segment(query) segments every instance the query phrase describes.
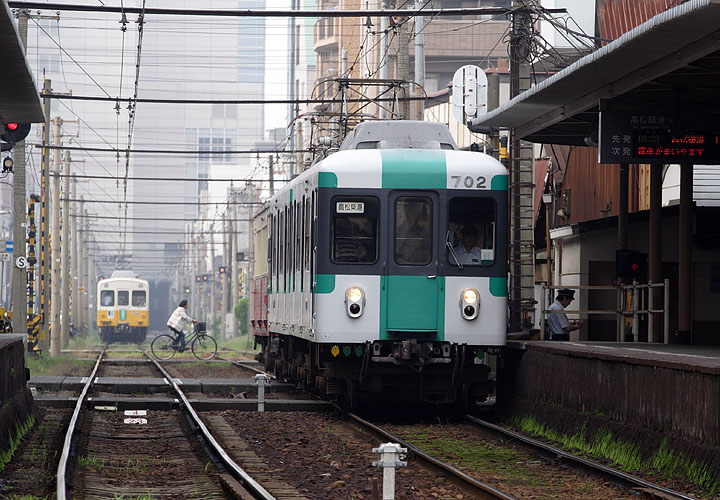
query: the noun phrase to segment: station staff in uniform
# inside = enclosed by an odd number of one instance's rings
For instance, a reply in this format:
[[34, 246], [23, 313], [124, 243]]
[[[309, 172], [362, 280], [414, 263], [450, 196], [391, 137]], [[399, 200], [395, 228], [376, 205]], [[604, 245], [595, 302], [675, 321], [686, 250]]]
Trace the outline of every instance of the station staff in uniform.
[[[569, 340], [569, 332], [577, 330], [585, 323], [581, 320], [569, 321], [566, 314], [562, 313], [552, 313], [547, 315], [548, 324], [551, 336], [551, 340], [556, 340], [565, 341]], [[559, 289], [555, 302], [548, 307], [548, 311], [564, 311], [574, 299], [574, 291], [566, 288]]]

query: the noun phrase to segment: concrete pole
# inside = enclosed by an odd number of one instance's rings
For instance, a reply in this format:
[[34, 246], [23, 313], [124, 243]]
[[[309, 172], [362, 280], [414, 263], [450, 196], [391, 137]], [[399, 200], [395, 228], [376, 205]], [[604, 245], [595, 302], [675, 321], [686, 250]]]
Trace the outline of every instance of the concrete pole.
[[[56, 356], [60, 354], [61, 348], [61, 336], [60, 313], [61, 304], [60, 289], [61, 288], [59, 267], [60, 253], [60, 189], [60, 156], [62, 150], [56, 149], [54, 154], [52, 187], [51, 194], [51, 257], [50, 261], [51, 273], [50, 335], [51, 347], [51, 355]], [[56, 145], [60, 146], [62, 118], [58, 117], [53, 121], [54, 129], [54, 141]]]
[[[499, 107], [500, 97], [500, 77], [498, 73], [490, 73], [488, 76], [488, 110], [491, 111]], [[500, 143], [499, 130], [494, 128], [489, 138], [491, 153], [494, 158], [500, 161]]]
[[70, 293], [71, 286], [70, 263], [70, 250], [72, 238], [72, 234], [70, 231], [69, 201], [70, 189], [70, 174], [71, 156], [69, 151], [65, 151], [64, 176], [63, 180], [62, 201], [61, 226], [61, 279], [60, 283], [61, 287], [61, 331], [62, 347], [68, 346], [69, 338]]
[[[239, 271], [241, 263], [237, 260], [236, 255], [240, 248], [238, 234], [232, 234], [233, 248], [234, 252], [231, 253], [231, 260], [232, 264], [231, 271], [231, 302], [232, 322], [232, 328], [233, 336], [238, 336], [238, 323], [237, 318], [234, 313], [234, 308], [238, 301], [239, 291], [238, 283], [239, 275]], [[236, 204], [233, 204], [231, 214], [232, 214], [231, 218], [234, 219], [238, 218], [238, 209]], [[231, 199], [234, 203], [237, 201], [237, 193], [233, 191]], [[233, 220], [233, 230], [236, 226]]]
[[216, 258], [215, 251], [215, 246], [214, 223], [211, 225], [209, 242], [210, 244], [210, 261], [207, 267], [209, 276], [208, 278], [209, 282], [209, 306], [211, 313], [211, 322], [213, 326], [217, 323], [217, 297], [216, 295], [217, 291], [217, 287], [216, 287], [218, 275], [215, 265]]
[[[48, 247], [49, 240], [48, 235], [47, 221], [48, 209], [47, 203], [49, 188], [50, 148], [44, 147], [42, 151], [41, 176], [41, 203], [40, 224], [41, 228], [40, 249], [40, 289], [41, 296], [40, 301], [41, 333], [40, 337], [46, 339], [40, 341], [40, 350], [47, 351], [49, 347], [50, 304], [50, 288], [49, 283], [50, 263]], [[43, 101], [45, 119], [42, 138], [43, 146], [50, 143], [50, 133], [51, 99], [46, 97]], [[50, 79], [44, 81], [43, 91], [48, 94], [52, 91]]]
[[[379, 55], [378, 59], [379, 69], [378, 77], [382, 80], [387, 80], [389, 71], [388, 58], [389, 58], [388, 45], [388, 22], [389, 18], [386, 16], [380, 16], [379, 20], [380, 28], [380, 40]], [[388, 119], [388, 112], [387, 107], [391, 104], [383, 102], [379, 106], [379, 119]], [[387, 8], [387, 4], [386, 0], [382, 0], [381, 5], [381, 9], [384, 10]]]
[[[253, 224], [254, 214], [254, 204], [256, 197], [253, 182], [248, 182], [248, 225], [248, 244], [247, 269], [244, 274], [245, 292], [248, 299], [248, 307], [252, 307], [253, 302], [250, 297], [254, 290], [254, 228]], [[251, 334], [252, 330], [250, 322], [253, 316], [248, 310], [246, 329], [248, 333], [248, 340], [251, 340]]]
[[[74, 326], [78, 328], [81, 323], [79, 319], [80, 314], [79, 309], [79, 294], [78, 289], [79, 283], [78, 262], [80, 257], [77, 209], [79, 203], [72, 201], [71, 210], [68, 214], [68, 220], [70, 223], [71, 246], [72, 245], [70, 260], [71, 268], [70, 287], [71, 285], [71, 319]], [[71, 196], [73, 200], [77, 200], [77, 178], [73, 173], [71, 187]]]
[[[424, 16], [415, 16], [415, 46], [414, 69], [414, 80], [416, 84], [415, 93], [418, 98], [424, 96], [425, 76], [424, 31]], [[415, 119], [420, 120], [424, 119], [424, 101], [416, 101], [416, 108]], [[424, 4], [421, 0], [415, 0], [415, 9], [418, 10], [422, 8]]]
[[[27, 233], [26, 220], [27, 205], [26, 196], [26, 169], [25, 140], [15, 143], [14, 150], [13, 197], [13, 222], [12, 237], [13, 241], [12, 278], [12, 312], [13, 332], [18, 333], [27, 333], [27, 311], [28, 307], [27, 296], [27, 271], [16, 267], [15, 262], [18, 256], [27, 257], [26, 246]], [[28, 11], [23, 10], [18, 13], [18, 29], [24, 49], [27, 44], [28, 18]]]
[[693, 272], [692, 240], [693, 214], [693, 164], [681, 164], [680, 206], [678, 240], [678, 331], [677, 342], [683, 344], [692, 344], [691, 334], [692, 328], [692, 294]]
[[269, 157], [269, 195], [272, 197], [274, 194], [274, 158], [271, 154]]
[[77, 305], [78, 318], [75, 325], [80, 331], [83, 336], [87, 336], [87, 303], [86, 299], [87, 295], [87, 291], [85, 267], [85, 262], [88, 258], [88, 253], [85, 241], [84, 224], [84, 215], [83, 198], [81, 195], [76, 210], [77, 217], [75, 222], [76, 226], [77, 248], [78, 246], [77, 257], [76, 272], [78, 277], [77, 288], [77, 296], [78, 300]]
[[[659, 283], [663, 282], [662, 271], [662, 257], [661, 253], [662, 237], [662, 165], [651, 165], [650, 188], [649, 240], [648, 245], [649, 252], [648, 261], [648, 278], [651, 283]], [[649, 314], [648, 331], [649, 342], [662, 342], [662, 323], [658, 320], [660, 316]], [[648, 293], [652, 295], [652, 303], [655, 309], [659, 309], [663, 297], [661, 289], [650, 289]]]
[[238, 266], [233, 257], [235, 253], [234, 244], [234, 216], [231, 208], [235, 205], [229, 205], [227, 211], [227, 247], [226, 270], [225, 280], [226, 314], [226, 319], [230, 313], [229, 319], [229, 325], [226, 325], [226, 332], [229, 328], [231, 332], [231, 337], [235, 336], [235, 331], [233, 328], [235, 322], [233, 321], [234, 315], [234, 309], [236, 302], [236, 298], [232, 295], [233, 287], [233, 281], [234, 269]]

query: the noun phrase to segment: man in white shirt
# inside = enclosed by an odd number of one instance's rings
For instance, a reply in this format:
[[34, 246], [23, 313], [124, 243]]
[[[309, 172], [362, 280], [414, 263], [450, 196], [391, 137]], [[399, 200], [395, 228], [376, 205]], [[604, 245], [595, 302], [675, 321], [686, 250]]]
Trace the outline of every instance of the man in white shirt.
[[195, 323], [196, 321], [189, 316], [186, 311], [189, 305], [187, 300], [182, 300], [169, 318], [166, 324], [170, 330], [176, 334], [176, 342], [180, 347], [180, 349], [185, 349], [185, 337], [183, 329], [184, 327], [184, 323]]
[[477, 228], [473, 225], [469, 224], [464, 226], [460, 232], [463, 244], [453, 249], [456, 255], [460, 264], [465, 265], [481, 265], [481, 248], [475, 246], [478, 233]]
[[[569, 332], [580, 329], [583, 324], [583, 320], [577, 320], [569, 321], [566, 314], [562, 313], [552, 313], [547, 315], [547, 320], [550, 332], [551, 340], [558, 340], [565, 341], [569, 340]], [[554, 303], [548, 307], [548, 311], [564, 311], [574, 299], [574, 291], [566, 288], [558, 289], [558, 293]]]

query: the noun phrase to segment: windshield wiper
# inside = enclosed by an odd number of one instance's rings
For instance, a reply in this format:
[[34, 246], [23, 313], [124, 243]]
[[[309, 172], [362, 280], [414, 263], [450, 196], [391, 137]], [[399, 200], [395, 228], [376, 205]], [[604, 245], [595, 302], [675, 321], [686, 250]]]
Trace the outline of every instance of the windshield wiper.
[[449, 240], [450, 232], [451, 231], [448, 231], [446, 237], [446, 245], [450, 252], [450, 253], [459, 269], [463, 270], [463, 266], [460, 262]]

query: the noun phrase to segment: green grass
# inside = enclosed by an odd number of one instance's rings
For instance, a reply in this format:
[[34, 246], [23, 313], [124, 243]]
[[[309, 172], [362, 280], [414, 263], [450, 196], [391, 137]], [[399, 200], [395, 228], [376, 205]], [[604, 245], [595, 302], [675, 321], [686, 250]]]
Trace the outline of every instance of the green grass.
[[260, 347], [259, 345], [257, 349], [253, 349], [254, 343], [253, 339], [248, 337], [246, 334], [241, 336], [233, 337], [227, 340], [215, 337], [218, 344], [218, 348], [225, 347], [231, 349], [247, 351], [258, 352]]
[[0, 451], [0, 473], [4, 470], [5, 466], [10, 462], [15, 452], [18, 448], [24, 436], [28, 433], [35, 423], [35, 417], [31, 414], [24, 423], [15, 426], [14, 432], [10, 432], [9, 443], [9, 449]]
[[48, 500], [48, 496], [38, 497], [39, 496], [29, 495], [24, 495], [20, 496], [16, 495], [10, 495], [7, 500]]
[[613, 465], [628, 472], [655, 470], [663, 479], [680, 478], [698, 486], [709, 495], [720, 495], [720, 478], [713, 477], [707, 465], [688, 459], [682, 454], [669, 449], [666, 438], [661, 445], [650, 458], [643, 458], [639, 446], [614, 437], [611, 432], [605, 429], [601, 429], [596, 432], [592, 439], [588, 438], [586, 427], [571, 435], [558, 432], [540, 423], [533, 418], [527, 416], [520, 419], [513, 419], [512, 424], [529, 434], [543, 437], [551, 441], [561, 444], [563, 448], [572, 451], [578, 451], [591, 457], [608, 459], [612, 461]]
[[39, 355], [29, 355], [26, 361], [26, 365], [30, 370], [31, 376], [40, 376], [63, 375], [67, 373], [71, 368], [82, 367], [86, 368], [87, 374], [89, 374], [94, 362], [89, 360], [81, 360], [73, 359], [75, 355], [69, 354], [62, 354], [52, 357], [47, 353], [43, 353]]

